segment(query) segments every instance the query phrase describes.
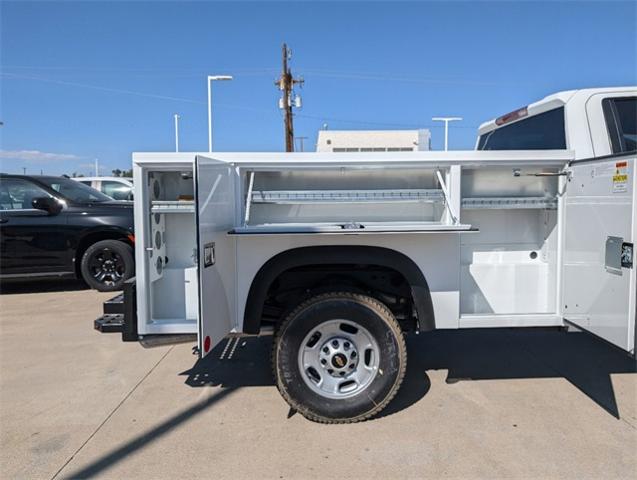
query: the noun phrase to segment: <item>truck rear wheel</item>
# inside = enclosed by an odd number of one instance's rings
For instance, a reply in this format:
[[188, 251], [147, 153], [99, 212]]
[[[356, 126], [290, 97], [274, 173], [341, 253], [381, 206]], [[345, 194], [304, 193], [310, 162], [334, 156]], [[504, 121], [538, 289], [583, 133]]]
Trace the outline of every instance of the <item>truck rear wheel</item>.
[[386, 306], [373, 298], [360, 294], [345, 292], [334, 292], [316, 296], [302, 303], [286, 317], [275, 338], [273, 356], [273, 366], [278, 389], [289, 405], [310, 420], [326, 423], [349, 423], [368, 419], [385, 408], [397, 392], [404, 377], [407, 359], [406, 346], [398, 322]]

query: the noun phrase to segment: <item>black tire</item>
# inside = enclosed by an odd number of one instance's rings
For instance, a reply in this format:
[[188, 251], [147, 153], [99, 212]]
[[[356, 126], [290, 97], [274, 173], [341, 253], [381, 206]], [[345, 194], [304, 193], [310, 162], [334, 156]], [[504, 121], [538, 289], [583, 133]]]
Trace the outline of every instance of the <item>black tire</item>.
[[[302, 303], [289, 314], [282, 323], [276, 335], [273, 347], [273, 368], [277, 386], [281, 394], [291, 407], [310, 420], [323, 423], [351, 423], [368, 419], [382, 411], [396, 394], [404, 377], [407, 361], [406, 345], [399, 324], [389, 309], [377, 300], [361, 294], [346, 292], [333, 292], [316, 296]], [[331, 398], [317, 391], [323, 376], [330, 372], [337, 380], [326, 378], [338, 383], [341, 379], [329, 369], [330, 362], [324, 363], [325, 357], [320, 360], [323, 370], [316, 377], [317, 370], [310, 367], [306, 372], [302, 371], [302, 347], [306, 352], [316, 346], [323, 352], [327, 352], [322, 345], [328, 345], [334, 340], [348, 339], [349, 332], [357, 334], [364, 330], [375, 341], [378, 352], [376, 373], [361, 390], [343, 398]], [[328, 325], [339, 332], [327, 334], [318, 340], [313, 340], [315, 333]], [[351, 330], [351, 325], [362, 327], [359, 331]], [[310, 387], [313, 378], [317, 386]], [[362, 355], [368, 356], [362, 352], [358, 356], [362, 361]], [[345, 376], [342, 385], [348, 384]], [[348, 322], [344, 326], [338, 322]], [[348, 331], [339, 331], [346, 327]], [[313, 335], [307, 342], [308, 335]], [[324, 355], [317, 350], [317, 355]]]
[[132, 248], [127, 244], [121, 241], [115, 240], [103, 240], [95, 243], [88, 247], [82, 256], [80, 269], [82, 278], [91, 288], [104, 292], [122, 290], [124, 282], [134, 275], [135, 268], [133, 252]]

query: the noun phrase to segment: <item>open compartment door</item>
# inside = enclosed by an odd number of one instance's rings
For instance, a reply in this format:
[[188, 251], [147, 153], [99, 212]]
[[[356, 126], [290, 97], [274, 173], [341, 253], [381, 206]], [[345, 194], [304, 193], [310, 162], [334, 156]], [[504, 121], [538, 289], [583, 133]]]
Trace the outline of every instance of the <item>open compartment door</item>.
[[233, 165], [206, 157], [197, 155], [195, 173], [195, 195], [197, 218], [198, 266], [199, 272], [199, 310], [198, 343], [202, 358], [206, 355], [235, 327], [236, 309], [235, 300], [236, 254], [235, 239], [226, 233], [234, 227], [235, 215], [235, 195], [234, 191], [235, 181]]
[[635, 155], [576, 162], [568, 168], [569, 176], [565, 182], [562, 275], [562, 314], [566, 320], [629, 352], [634, 353], [635, 339], [636, 296], [637, 292], [635, 269], [633, 264], [634, 244], [636, 238], [635, 187]]

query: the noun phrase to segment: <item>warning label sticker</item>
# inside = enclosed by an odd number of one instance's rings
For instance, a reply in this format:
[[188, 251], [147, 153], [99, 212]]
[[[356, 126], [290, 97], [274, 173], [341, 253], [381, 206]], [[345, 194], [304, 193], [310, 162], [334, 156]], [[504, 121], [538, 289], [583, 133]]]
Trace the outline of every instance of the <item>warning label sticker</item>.
[[628, 165], [626, 161], [621, 162], [617, 162], [615, 166], [615, 170], [613, 176], [613, 193], [623, 193], [627, 191], [628, 177]]

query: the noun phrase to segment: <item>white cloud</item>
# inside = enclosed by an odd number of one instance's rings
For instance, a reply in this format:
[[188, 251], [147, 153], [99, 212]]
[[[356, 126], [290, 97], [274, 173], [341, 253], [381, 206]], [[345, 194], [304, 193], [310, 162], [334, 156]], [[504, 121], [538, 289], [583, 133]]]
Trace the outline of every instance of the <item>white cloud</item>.
[[7, 160], [14, 160], [32, 163], [40, 163], [64, 161], [72, 161], [81, 159], [83, 157], [71, 154], [66, 154], [43, 152], [36, 150], [18, 150], [16, 151], [0, 150], [0, 159]]

